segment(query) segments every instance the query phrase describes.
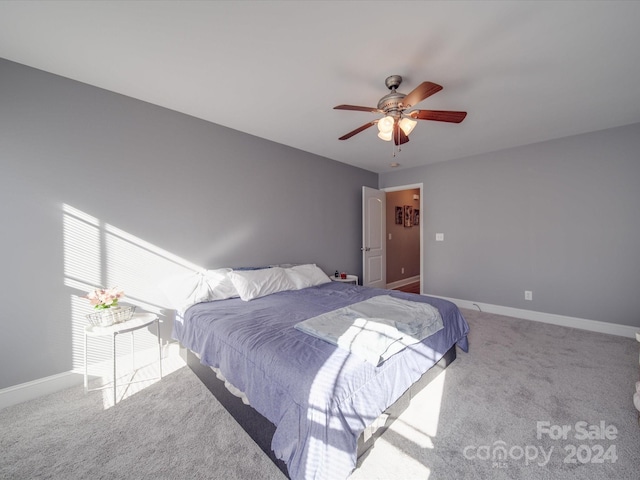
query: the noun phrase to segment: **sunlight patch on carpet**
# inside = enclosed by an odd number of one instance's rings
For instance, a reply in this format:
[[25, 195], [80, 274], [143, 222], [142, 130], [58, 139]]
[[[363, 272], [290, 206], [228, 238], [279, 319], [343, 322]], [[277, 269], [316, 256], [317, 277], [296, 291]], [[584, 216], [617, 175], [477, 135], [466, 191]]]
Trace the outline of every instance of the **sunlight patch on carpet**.
[[[140, 366], [134, 370], [123, 368], [123, 375], [118, 375], [117, 384], [117, 401], [118, 403], [140, 392], [146, 388], [160, 381], [160, 374], [157, 357], [158, 353], [157, 348], [141, 352], [136, 352], [136, 364]], [[184, 360], [180, 357], [178, 348], [169, 348], [168, 351], [162, 359], [162, 373], [163, 377], [172, 373], [181, 368], [186, 366]], [[95, 381], [99, 386], [89, 385], [90, 388], [99, 388], [99, 392], [89, 392], [89, 394], [100, 393], [102, 397], [103, 408], [106, 410], [113, 407], [113, 385], [111, 377], [101, 377]], [[130, 356], [124, 355], [122, 360], [123, 364], [130, 362]]]
[[391, 430], [404, 437], [423, 448], [433, 448], [432, 438], [436, 437], [439, 423], [441, 406], [447, 371], [445, 370], [434, 379], [419, 393], [413, 399], [410, 405], [394, 423], [390, 427]]

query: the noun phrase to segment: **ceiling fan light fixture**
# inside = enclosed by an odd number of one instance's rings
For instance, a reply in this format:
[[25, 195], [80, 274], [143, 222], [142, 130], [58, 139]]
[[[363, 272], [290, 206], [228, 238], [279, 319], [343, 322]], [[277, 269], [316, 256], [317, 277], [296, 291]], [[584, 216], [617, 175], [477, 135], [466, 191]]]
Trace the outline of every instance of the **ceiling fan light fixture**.
[[412, 132], [415, 127], [417, 123], [417, 121], [407, 117], [405, 117], [400, 120], [399, 125], [399, 126], [407, 136]]
[[378, 121], [378, 128], [380, 133], [388, 134], [391, 135], [395, 121], [394, 117], [387, 115]]
[[387, 132], [384, 132], [380, 131], [378, 135], [379, 138], [385, 141], [391, 141], [392, 139], [392, 132], [391, 130]]

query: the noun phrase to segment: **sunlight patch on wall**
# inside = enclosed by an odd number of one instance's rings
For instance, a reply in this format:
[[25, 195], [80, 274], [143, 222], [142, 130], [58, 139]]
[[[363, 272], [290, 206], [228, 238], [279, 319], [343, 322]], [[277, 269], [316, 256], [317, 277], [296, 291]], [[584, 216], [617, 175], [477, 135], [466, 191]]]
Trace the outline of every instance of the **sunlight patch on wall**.
[[204, 271], [203, 268], [178, 257], [113, 226], [105, 224], [105, 255], [108, 267], [105, 272], [107, 285], [118, 285], [125, 289], [127, 297], [134, 298], [146, 303], [145, 309], [154, 313], [159, 313], [158, 308], [152, 305], [162, 305], [166, 300], [164, 295], [157, 286], [161, 280], [172, 276], [194, 271]]
[[[71, 319], [72, 355], [72, 370], [78, 373], [84, 373], [84, 330], [88, 323], [86, 315], [94, 311], [84, 295], [97, 288], [120, 286], [126, 294], [119, 302], [124, 305], [135, 305], [138, 311], [144, 311], [158, 314], [163, 321], [169, 320], [164, 312], [167, 300], [158, 287], [159, 283], [169, 277], [203, 269], [196, 265], [67, 204], [63, 204], [63, 232], [64, 284], [69, 293], [69, 306]], [[89, 348], [86, 353], [90, 376], [100, 383], [111, 383], [113, 372], [111, 336], [89, 338]], [[117, 364], [118, 375], [130, 372], [132, 364], [127, 358], [130, 353], [131, 334], [116, 336]], [[135, 352], [156, 352], [155, 362], [157, 362], [158, 341], [154, 328], [137, 330], [135, 334]], [[136, 390], [132, 387], [126, 391], [131, 392]]]
[[101, 275], [101, 244], [99, 223], [97, 219], [64, 204], [63, 228], [64, 248], [64, 273], [65, 279], [78, 279], [89, 285], [100, 285], [102, 280]]

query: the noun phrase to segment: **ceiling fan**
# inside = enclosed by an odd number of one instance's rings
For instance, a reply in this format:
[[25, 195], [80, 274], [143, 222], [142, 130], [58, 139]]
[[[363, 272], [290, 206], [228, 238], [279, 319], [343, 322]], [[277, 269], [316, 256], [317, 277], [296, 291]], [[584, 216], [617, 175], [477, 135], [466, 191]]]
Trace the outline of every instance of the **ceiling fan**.
[[339, 140], [346, 140], [374, 125], [378, 125], [378, 137], [386, 141], [394, 140], [396, 145], [401, 145], [409, 141], [409, 135], [419, 120], [428, 120], [455, 123], [462, 123], [468, 112], [454, 111], [428, 110], [409, 110], [415, 105], [443, 89], [443, 87], [431, 82], [423, 82], [407, 95], [396, 91], [402, 82], [402, 78], [399, 74], [386, 77], [385, 84], [391, 92], [380, 99], [376, 108], [350, 105], [338, 105], [333, 109], [361, 111], [384, 114], [382, 118], [371, 121], [348, 133], [339, 138]]

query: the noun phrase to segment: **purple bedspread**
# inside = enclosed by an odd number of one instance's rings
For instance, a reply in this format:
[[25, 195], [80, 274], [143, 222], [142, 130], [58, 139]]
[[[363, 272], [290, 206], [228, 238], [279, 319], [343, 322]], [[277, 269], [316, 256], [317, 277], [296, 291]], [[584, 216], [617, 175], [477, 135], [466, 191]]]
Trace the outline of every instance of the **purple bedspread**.
[[[281, 292], [247, 302], [237, 298], [194, 305], [174, 324], [173, 337], [199, 355], [203, 364], [219, 368], [228, 381], [244, 392], [255, 409], [277, 426], [271, 446], [277, 457], [285, 461], [291, 479], [342, 479], [347, 477], [356, 466], [357, 438], [366, 427], [393, 403], [455, 344], [467, 352], [468, 325], [455, 305], [445, 300], [400, 292], [355, 286], [337, 282], [295, 291]], [[293, 325], [301, 321], [381, 294], [428, 303], [438, 308], [443, 318], [444, 328], [435, 334], [393, 356], [377, 367], [370, 364], [329, 343], [296, 330]]]

